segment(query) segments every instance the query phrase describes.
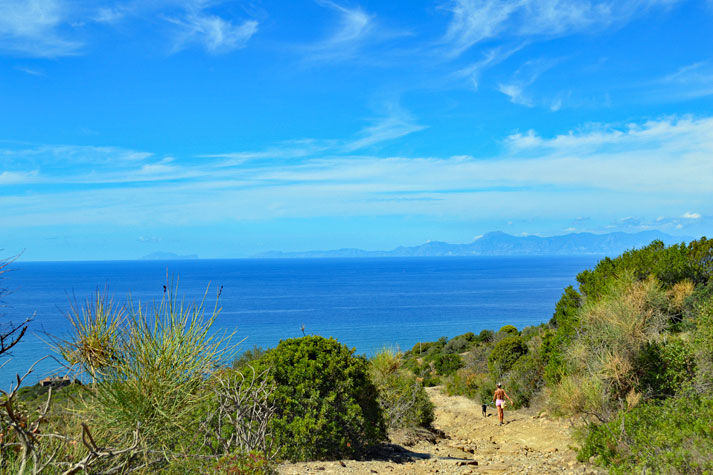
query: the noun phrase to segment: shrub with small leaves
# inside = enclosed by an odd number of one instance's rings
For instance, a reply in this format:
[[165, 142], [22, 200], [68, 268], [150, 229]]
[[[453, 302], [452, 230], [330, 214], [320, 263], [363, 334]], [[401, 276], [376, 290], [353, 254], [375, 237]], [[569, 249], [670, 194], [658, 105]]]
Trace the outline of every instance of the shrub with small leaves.
[[499, 377], [512, 368], [517, 360], [528, 351], [526, 346], [519, 336], [510, 336], [499, 341], [493, 349], [488, 357], [488, 366], [490, 371], [494, 376]]
[[378, 400], [378, 390], [369, 378], [369, 364], [365, 357], [354, 356], [354, 352], [336, 340], [315, 336], [284, 340], [252, 364], [258, 372], [271, 368], [269, 376], [278, 385], [272, 397], [278, 409], [271, 424], [271, 432], [282, 449], [281, 456], [293, 460], [335, 459], [360, 456], [370, 447], [385, 439], [385, 424]]
[[504, 325], [504, 326], [500, 328], [499, 333], [504, 333], [508, 334], [512, 336], [516, 336], [520, 334], [518, 330], [515, 326], [511, 325]]

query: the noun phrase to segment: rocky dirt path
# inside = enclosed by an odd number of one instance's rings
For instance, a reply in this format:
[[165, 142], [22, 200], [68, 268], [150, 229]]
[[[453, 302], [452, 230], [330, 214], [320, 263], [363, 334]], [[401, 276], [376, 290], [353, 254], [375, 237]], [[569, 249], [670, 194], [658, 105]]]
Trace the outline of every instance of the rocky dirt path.
[[606, 472], [593, 466], [577, 462], [572, 448], [571, 431], [566, 422], [551, 419], [545, 415], [541, 417], [533, 408], [505, 412], [506, 425], [498, 426], [496, 413], [492, 407], [488, 407], [488, 416], [483, 418], [481, 407], [465, 397], [449, 397], [441, 393], [440, 388], [428, 388], [428, 393], [436, 407], [434, 426], [439, 435], [421, 438], [412, 444], [396, 435], [377, 460], [364, 461], [342, 460], [344, 461], [285, 464], [277, 467], [281, 475], [293, 475], [313, 473], [328, 474], [408, 474], [421, 475], [437, 473], [442, 474], [582, 474], [598, 474]]

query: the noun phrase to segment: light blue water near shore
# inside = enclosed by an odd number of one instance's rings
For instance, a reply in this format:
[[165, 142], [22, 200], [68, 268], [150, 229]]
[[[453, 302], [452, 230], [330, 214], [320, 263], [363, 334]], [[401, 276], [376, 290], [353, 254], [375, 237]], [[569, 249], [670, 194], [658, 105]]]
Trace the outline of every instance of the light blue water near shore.
[[[22, 372], [41, 356], [52, 353], [42, 332], [60, 336], [69, 328], [65, 315], [73, 297], [82, 302], [96, 290], [107, 287], [116, 300], [124, 301], [130, 292], [134, 302], [160, 300], [167, 275], [179, 278], [179, 293], [189, 300], [199, 300], [210, 283], [208, 307], [212, 308], [217, 288], [223, 287], [220, 303], [223, 309], [217, 321], [217, 329], [236, 330], [236, 339], [246, 338], [241, 349], [257, 346], [273, 347], [282, 339], [302, 336], [301, 325], [307, 333], [334, 337], [361, 353], [370, 355], [387, 345], [408, 349], [420, 341], [433, 341], [442, 336], [452, 337], [466, 332], [500, 328], [503, 324], [513, 324], [520, 328], [548, 321], [565, 286], [576, 283], [575, 274], [594, 265], [599, 257], [521, 257], [338, 259], [140, 261], [14, 263], [12, 272], [5, 274], [3, 285], [13, 291], [5, 298], [2, 321], [19, 321], [25, 316], [35, 314], [29, 333], [13, 352], [12, 359], [0, 371], [0, 387], [7, 387], [17, 372]], [[47, 359], [38, 366], [31, 383], [56, 370], [57, 363]]]

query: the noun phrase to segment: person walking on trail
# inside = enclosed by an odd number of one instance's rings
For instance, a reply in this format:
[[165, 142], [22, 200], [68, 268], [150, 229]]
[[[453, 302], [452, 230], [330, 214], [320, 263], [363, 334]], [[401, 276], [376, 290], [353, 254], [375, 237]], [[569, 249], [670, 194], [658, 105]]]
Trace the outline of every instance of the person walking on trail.
[[501, 387], [501, 383], [497, 383], [497, 388], [494, 393], [493, 399], [497, 408], [499, 420], [499, 425], [503, 425], [504, 413], [505, 397], [509, 400], [511, 404], [514, 404], [512, 400]]

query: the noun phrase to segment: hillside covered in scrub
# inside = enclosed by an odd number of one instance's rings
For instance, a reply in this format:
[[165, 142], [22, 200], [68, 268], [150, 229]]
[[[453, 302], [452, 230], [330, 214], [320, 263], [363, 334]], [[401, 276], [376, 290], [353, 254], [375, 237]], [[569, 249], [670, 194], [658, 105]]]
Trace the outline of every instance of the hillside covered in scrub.
[[[579, 428], [572, 445], [578, 447], [578, 458], [615, 473], [711, 473], [713, 464], [713, 241], [705, 239], [668, 247], [659, 241], [615, 258], [607, 258], [577, 276], [578, 286], [565, 288], [550, 323], [519, 330], [511, 325], [418, 344], [403, 353], [385, 350], [368, 359], [334, 339], [311, 335], [282, 341], [275, 349], [252, 348], [233, 360], [229, 336], [210, 331], [219, 309], [183, 302], [170, 285], [155, 306], [118, 307], [102, 292], [70, 315], [73, 334], [54, 341], [60, 356], [81, 374], [86, 384], [23, 387], [21, 376], [16, 387], [0, 398], [0, 470], [4, 473], [273, 473], [281, 463], [335, 460], [393, 460], [394, 449], [444, 436], [433, 428], [435, 392], [427, 387], [440, 386], [446, 394], [468, 398], [471, 418], [474, 404], [489, 404], [496, 382], [501, 382], [518, 409], [532, 406]], [[510, 454], [527, 467], [528, 446]], [[507, 467], [505, 451], [492, 459]], [[418, 453], [402, 450], [401, 458], [418, 457]], [[533, 431], [543, 426], [528, 422]]]

